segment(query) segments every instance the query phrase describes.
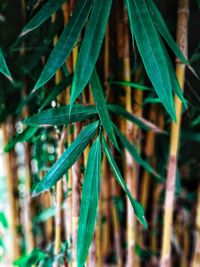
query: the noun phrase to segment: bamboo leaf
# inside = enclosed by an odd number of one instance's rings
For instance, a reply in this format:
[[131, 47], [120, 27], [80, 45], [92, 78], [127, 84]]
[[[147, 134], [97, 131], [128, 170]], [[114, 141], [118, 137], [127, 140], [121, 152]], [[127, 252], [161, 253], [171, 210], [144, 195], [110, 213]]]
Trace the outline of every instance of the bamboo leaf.
[[46, 83], [56, 72], [61, 66], [65, 63], [66, 59], [72, 50], [75, 43], [83, 27], [91, 9], [93, 4], [93, 0], [79, 0], [76, 6], [72, 16], [70, 19], [68, 23], [65, 27], [55, 47], [49, 57], [45, 66], [44, 67], [36, 84], [34, 90], [36, 90]]
[[45, 107], [53, 100], [55, 100], [57, 96], [65, 90], [67, 86], [71, 84], [73, 75], [69, 74], [71, 75], [69, 75], [53, 88], [47, 96], [42, 104], [39, 109], [39, 112], [41, 112], [44, 108]]
[[100, 80], [96, 71], [95, 69], [94, 71], [91, 78], [90, 83], [92, 91], [96, 105], [97, 110], [102, 124], [108, 136], [111, 140], [116, 148], [118, 149], [118, 147], [114, 132], [112, 124], [108, 110], [106, 105], [106, 101], [104, 97], [103, 90], [101, 85]]
[[119, 116], [121, 116], [130, 121], [136, 124], [142, 129], [146, 130], [150, 130], [156, 133], [165, 133], [164, 131], [154, 124], [141, 117], [136, 116], [129, 112], [128, 112], [122, 107], [118, 105], [114, 105], [111, 104], [107, 105], [110, 111], [114, 113]]
[[70, 101], [71, 107], [75, 101], [89, 81], [95, 66], [96, 61], [97, 61], [103, 40], [106, 29], [107, 22], [112, 4], [112, 0], [95, 0], [93, 8], [88, 23], [86, 31], [80, 50], [75, 69], [73, 82], [72, 85], [71, 96]]
[[7, 145], [5, 146], [4, 151], [7, 152], [8, 152], [13, 149], [15, 145], [19, 142], [26, 142], [30, 140], [34, 135], [37, 132], [38, 128], [39, 127], [27, 127], [22, 133], [17, 135], [10, 139]]
[[47, 255], [42, 251], [38, 249], [34, 249], [34, 251], [33, 249], [29, 255], [25, 255], [21, 257], [15, 261], [13, 262], [14, 266], [23, 267], [31, 266], [36, 265], [38, 265], [40, 261], [42, 261]]
[[155, 27], [150, 14], [147, 6], [145, 0], [126, 0], [126, 4], [130, 20], [132, 36], [133, 36], [135, 40], [142, 59], [147, 73], [151, 81], [156, 92], [161, 100], [162, 103], [174, 121], [176, 120], [171, 81], [167, 63], [160, 41], [158, 33]]
[[13, 80], [11, 76], [10, 72], [7, 66], [6, 62], [4, 58], [4, 56], [1, 49], [0, 50], [0, 73], [1, 73], [12, 82], [13, 82]]
[[70, 114], [69, 112], [70, 110], [70, 106], [68, 105], [55, 108], [52, 108], [41, 111], [39, 114], [34, 114], [33, 116], [29, 117], [24, 120], [24, 123], [28, 125], [41, 125], [45, 126], [50, 125], [65, 125], [69, 123], [82, 121], [89, 118], [93, 117], [97, 115], [97, 111], [95, 107], [93, 106], [85, 106], [77, 104], [75, 105], [74, 105], [72, 110]]
[[34, 16], [26, 25], [23, 29], [20, 35], [20, 37], [24, 36], [25, 35], [31, 31], [37, 28], [44, 22], [54, 13], [56, 12], [65, 1], [66, 0], [56, 0], [58, 1], [53, 0], [49, 0], [39, 11], [38, 13], [34, 15]]
[[99, 123], [97, 120], [96, 122], [92, 123], [85, 127], [74, 141], [66, 150], [62, 155], [54, 164], [49, 171], [44, 177], [35, 187], [33, 191], [34, 196], [42, 192], [51, 188], [57, 181], [63, 177], [63, 176], [74, 163], [76, 161], [79, 159], [82, 153], [91, 140], [95, 134], [97, 130]]
[[170, 47], [174, 53], [184, 64], [188, 64], [188, 62], [187, 60], [181, 51], [177, 44], [174, 40], [170, 33], [160, 12], [154, 3], [153, 0], [146, 0], [147, 5], [149, 9], [151, 16], [155, 25], [159, 31], [162, 36]]
[[94, 231], [99, 197], [100, 187], [100, 183], [101, 161], [101, 150], [100, 135], [92, 146], [90, 150], [84, 175], [83, 187], [82, 192], [82, 197], [80, 210], [80, 214], [78, 230], [77, 248], [78, 267], [84, 266], [89, 249], [92, 239]]
[[146, 228], [148, 227], [148, 225], [144, 216], [144, 210], [141, 204], [133, 198], [126, 184], [114, 159], [110, 149], [103, 136], [102, 137], [103, 145], [106, 155], [107, 158], [113, 172], [115, 176], [117, 181], [121, 186], [127, 195], [130, 200], [134, 210], [136, 216], [142, 225]]
[[138, 90], [145, 90], [150, 91], [154, 89], [144, 85], [142, 85], [138, 83], [136, 83], [129, 81], [109, 81], [110, 85], [111, 84], [122, 86], [127, 86], [135, 88]]
[[147, 171], [154, 175], [159, 182], [163, 182], [163, 178], [154, 170], [148, 162], [142, 159], [139, 153], [135, 147], [134, 146], [134, 145], [129, 142], [129, 141], [119, 129], [114, 125], [115, 132], [116, 132], [120, 139], [124, 147], [128, 150], [131, 155], [139, 165], [143, 166]]

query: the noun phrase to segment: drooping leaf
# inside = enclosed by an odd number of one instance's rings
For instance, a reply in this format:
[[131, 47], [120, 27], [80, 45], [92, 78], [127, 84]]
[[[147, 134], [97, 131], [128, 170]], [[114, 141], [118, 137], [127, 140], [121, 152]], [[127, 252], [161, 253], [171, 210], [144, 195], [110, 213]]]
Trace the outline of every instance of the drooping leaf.
[[63, 177], [63, 176], [74, 163], [76, 161], [79, 159], [82, 153], [91, 140], [95, 134], [97, 130], [99, 123], [97, 120], [96, 122], [92, 123], [85, 127], [74, 141], [66, 150], [62, 155], [54, 164], [49, 171], [44, 177], [35, 187], [33, 191], [33, 195], [36, 195], [42, 192], [51, 188], [57, 181]]
[[131, 155], [139, 165], [143, 166], [146, 170], [155, 176], [158, 181], [163, 181], [162, 177], [155, 171], [147, 161], [143, 160], [136, 148], [135, 149], [134, 145], [129, 142], [129, 141], [119, 129], [114, 125], [115, 132], [116, 132], [120, 139], [124, 147], [128, 150]]
[[95, 101], [97, 110], [102, 124], [108, 136], [111, 140], [117, 149], [118, 149], [118, 147], [114, 132], [112, 124], [108, 110], [106, 105], [106, 101], [104, 96], [103, 91], [100, 80], [96, 71], [97, 70], [94, 70], [90, 82], [91, 87], [93, 96]]
[[61, 66], [65, 63], [66, 59], [72, 50], [75, 43], [83, 27], [91, 9], [93, 4], [93, 0], [79, 0], [76, 6], [72, 16], [70, 19], [68, 23], [65, 27], [55, 47], [49, 57], [35, 86], [34, 90], [36, 90], [46, 83], [56, 72]]
[[63, 80], [53, 88], [47, 96], [42, 104], [39, 109], [39, 112], [45, 108], [43, 107], [46, 107], [51, 101], [56, 99], [57, 96], [65, 90], [67, 86], [71, 84], [72, 80], [72, 76], [73, 77], [71, 74], [69, 75]]
[[79, 104], [75, 104], [77, 105], [74, 105], [72, 110], [69, 114], [70, 109], [69, 105], [57, 107], [58, 108], [52, 108], [41, 111], [39, 114], [35, 114], [30, 117], [26, 118], [24, 121], [25, 124], [30, 125], [45, 125], [43, 126], [52, 125], [65, 125], [69, 123], [81, 121], [93, 117], [97, 115], [97, 111], [95, 107], [93, 106], [84, 106]]
[[154, 89], [144, 85], [142, 85], [138, 83], [136, 83], [129, 81], [109, 81], [110, 85], [111, 84], [122, 86], [127, 86], [135, 88], [138, 90], [145, 90], [149, 91], [150, 89], [150, 91]]
[[39, 262], [43, 260], [46, 256], [46, 255], [43, 251], [38, 249], [34, 249], [30, 254], [26, 255], [25, 255], [21, 257], [15, 261], [13, 262], [14, 266], [22, 267], [33, 266], [33, 265], [35, 266], [39, 264]]
[[111, 151], [103, 136], [102, 137], [103, 145], [106, 155], [107, 158], [113, 172], [115, 176], [117, 181], [121, 186], [127, 195], [130, 200], [134, 210], [136, 216], [143, 226], [147, 229], [148, 225], [144, 216], [144, 210], [141, 204], [133, 198], [124, 180], [116, 163], [114, 159]]
[[90, 151], [88, 157], [86, 168], [84, 173], [84, 177], [81, 203], [78, 230], [77, 247], [77, 251], [78, 267], [84, 266], [89, 249], [92, 239], [94, 231], [99, 197], [100, 187], [100, 183], [101, 161], [101, 150], [100, 135], [92, 146]]
[[187, 108], [187, 102], [183, 95], [183, 92], [177, 79], [176, 74], [174, 70], [174, 68], [170, 58], [168, 54], [166, 49], [162, 43], [163, 50], [166, 57], [167, 62], [169, 70], [170, 78], [171, 78], [172, 88], [175, 93], [183, 103], [184, 107]]
[[88, 23], [82, 44], [81, 46], [74, 73], [74, 77], [72, 85], [71, 96], [70, 101], [71, 107], [77, 98], [81, 93], [89, 81], [95, 66], [95, 64], [98, 58], [100, 50], [103, 40], [106, 29], [107, 22], [112, 4], [112, 0], [95, 0], [93, 8]]
[[184, 55], [182, 53], [176, 42], [174, 40], [170, 33], [164, 20], [160, 12], [154, 3], [153, 0], [146, 0], [147, 5], [148, 7], [154, 23], [162, 36], [168, 44], [176, 56], [180, 59], [181, 59], [184, 64], [188, 64], [188, 62]]
[[11, 76], [10, 72], [7, 66], [6, 62], [4, 58], [4, 56], [1, 49], [0, 50], [0, 73], [1, 73], [12, 82], [13, 80]]
[[35, 14], [33, 18], [26, 24], [21, 33], [20, 36], [21, 37], [25, 35], [29, 32], [37, 28], [38, 27], [49, 18], [52, 14], [56, 12], [65, 1], [66, 0], [56, 0], [58, 1], [53, 0], [49, 0], [39, 11], [37, 14]]
[[10, 139], [8, 143], [5, 147], [4, 150], [5, 152], [9, 152], [10, 150], [14, 148], [15, 145], [19, 142], [28, 142], [34, 135], [37, 132], [38, 128], [39, 127], [27, 127], [23, 132], [15, 136], [11, 139]]
[[165, 133], [164, 131], [154, 124], [141, 117], [136, 116], [129, 112], [128, 112], [122, 107], [118, 105], [108, 104], [110, 105], [107, 105], [110, 111], [114, 113], [119, 116], [121, 116], [130, 121], [136, 124], [142, 129], [146, 130], [150, 130], [156, 133]]
[[145, 0], [126, 0], [126, 4], [130, 21], [132, 35], [135, 40], [147, 73], [151, 81], [156, 92], [161, 100], [162, 103], [170, 115], [173, 120], [176, 120], [172, 89], [171, 80], [166, 59], [165, 57], [157, 30], [156, 30], [147, 6]]

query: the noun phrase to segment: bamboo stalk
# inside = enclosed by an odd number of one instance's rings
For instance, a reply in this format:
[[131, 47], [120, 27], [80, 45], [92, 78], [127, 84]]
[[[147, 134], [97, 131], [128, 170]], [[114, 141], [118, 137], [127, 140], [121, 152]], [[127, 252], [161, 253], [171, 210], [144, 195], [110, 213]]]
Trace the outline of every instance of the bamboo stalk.
[[[178, 153], [179, 137], [181, 122], [181, 117], [182, 103], [176, 95], [174, 101], [175, 103], [175, 107], [177, 119], [177, 123], [173, 122], [171, 126], [170, 145], [170, 151], [168, 167], [166, 186], [165, 200], [164, 207], [164, 220], [163, 231], [162, 252], [161, 256], [160, 267], [164, 267], [169, 266], [170, 262], [171, 237], [172, 226], [173, 210], [174, 199], [175, 181], [176, 174]], [[179, 0], [178, 18], [177, 31], [177, 43], [179, 44], [180, 48], [185, 56], [187, 57], [187, 29], [189, 9], [189, 0]], [[176, 72], [178, 80], [183, 91], [185, 79], [185, 65], [177, 59], [176, 68]]]
[[[16, 178], [14, 174], [16, 173], [15, 166], [14, 152], [12, 151], [13, 152], [6, 153], [4, 156], [6, 172], [7, 179], [8, 195], [10, 217], [9, 224], [10, 232], [11, 236], [10, 251], [10, 261], [12, 262], [17, 259], [20, 255], [19, 237], [17, 232], [17, 228], [19, 220], [18, 216], [17, 207], [17, 200], [15, 197], [17, 188], [16, 183], [18, 183], [15, 178]], [[12, 128], [11, 122], [7, 122], [2, 125], [3, 138], [3, 142], [4, 146], [8, 143], [9, 137], [9, 132]]]
[[[134, 264], [138, 262], [137, 257], [135, 252], [136, 238], [136, 218], [135, 218], [132, 206], [129, 200], [127, 198], [127, 256], [126, 267], [130, 267], [134, 266]], [[130, 154], [125, 150], [125, 157], [126, 161], [125, 168], [125, 176], [127, 181], [127, 185], [133, 197], [137, 199], [136, 176], [134, 166], [134, 162]], [[131, 81], [131, 73], [129, 43], [129, 29], [127, 17], [127, 13], [125, 13], [124, 18], [125, 25], [124, 30], [124, 44], [125, 42], [124, 51], [124, 81]], [[127, 111], [132, 112], [132, 90], [129, 86], [125, 86], [125, 103]], [[133, 140], [133, 127], [131, 122], [127, 121], [126, 124], [126, 136], [129, 140]]]
[[200, 266], [200, 184], [199, 184], [197, 193], [198, 201], [197, 199], [197, 204], [196, 221], [196, 231], [195, 242], [195, 246], [192, 262], [191, 267], [196, 267]]

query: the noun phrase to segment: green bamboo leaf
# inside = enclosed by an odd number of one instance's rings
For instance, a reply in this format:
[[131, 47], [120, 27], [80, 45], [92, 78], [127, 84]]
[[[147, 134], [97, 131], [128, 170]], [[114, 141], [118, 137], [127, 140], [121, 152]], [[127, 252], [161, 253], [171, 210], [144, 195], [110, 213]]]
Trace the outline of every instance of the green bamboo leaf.
[[49, 0], [39, 11], [37, 14], [35, 14], [33, 18], [26, 24], [21, 33], [20, 36], [21, 37], [25, 35], [31, 31], [37, 28], [44, 22], [54, 13], [56, 12], [65, 1], [66, 0], [56, 0], [58, 1], [53, 0]]
[[141, 90], [145, 90], [150, 91], [154, 89], [144, 85], [141, 85], [141, 84], [128, 81], [109, 81], [110, 85], [111, 84], [122, 86], [126, 86], [135, 88]]
[[144, 100], [144, 104], [147, 104], [152, 103], [150, 104], [154, 103], [153, 104], [161, 103], [160, 98], [154, 97], [148, 97]]
[[101, 162], [101, 150], [100, 135], [92, 146], [90, 150], [84, 175], [83, 187], [82, 192], [82, 197], [80, 210], [80, 214], [78, 230], [77, 247], [77, 251], [78, 267], [84, 266], [89, 249], [92, 239], [95, 227], [95, 223], [97, 212], [98, 203], [100, 190], [100, 184]]
[[187, 102], [183, 95], [183, 92], [177, 79], [176, 73], [175, 73], [173, 65], [170, 58], [164, 45], [162, 44], [163, 49], [167, 62], [170, 76], [172, 85], [172, 88], [175, 93], [183, 103], [184, 106], [187, 110]]
[[17, 135], [10, 139], [7, 145], [5, 146], [4, 151], [7, 152], [8, 152], [13, 149], [18, 142], [28, 142], [34, 135], [37, 132], [38, 128], [39, 127], [27, 127], [23, 132]]
[[30, 254], [26, 255], [25, 255], [21, 257], [15, 261], [13, 262], [14, 266], [23, 267], [31, 266], [35, 265], [35, 266], [39, 264], [39, 262], [43, 260], [47, 255], [42, 251], [36, 248], [37, 249], [32, 250]]
[[70, 109], [69, 105], [57, 107], [58, 108], [52, 108], [41, 111], [39, 114], [34, 114], [33, 116], [29, 117], [24, 120], [24, 123], [28, 125], [41, 125], [45, 126], [50, 125], [65, 125], [69, 123], [82, 121], [89, 118], [93, 117], [97, 115], [97, 111], [95, 107], [93, 106], [85, 106], [78, 104], [74, 105], [72, 110], [69, 114]]
[[68, 23], [65, 27], [55, 47], [50, 55], [34, 88], [34, 90], [36, 90], [46, 83], [56, 72], [65, 62], [68, 56], [73, 48], [82, 29], [88, 16], [93, 4], [93, 0], [79, 0], [76, 6], [72, 16], [69, 21]]
[[103, 145], [106, 155], [107, 158], [113, 172], [115, 176], [117, 181], [121, 186], [127, 195], [130, 200], [134, 210], [136, 216], [142, 225], [146, 228], [148, 227], [148, 225], [144, 216], [144, 210], [141, 204], [133, 198], [124, 180], [116, 163], [114, 159], [110, 149], [103, 136], [102, 137]]
[[13, 82], [13, 80], [11, 76], [10, 72], [7, 66], [6, 62], [4, 58], [4, 56], [1, 49], [0, 50], [0, 73], [1, 73], [12, 82]]
[[160, 12], [154, 3], [153, 0], [146, 0], [147, 5], [149, 9], [151, 16], [155, 25], [159, 31], [162, 36], [170, 47], [174, 53], [184, 64], [188, 64], [188, 62], [184, 55], [182, 53], [176, 42], [174, 40], [170, 33]]
[[74, 141], [66, 150], [62, 155], [54, 164], [49, 171], [44, 177], [35, 187], [33, 191], [34, 196], [44, 191], [49, 189], [54, 185], [55, 185], [57, 181], [63, 177], [63, 176], [68, 170], [80, 157], [82, 153], [89, 143], [95, 134], [97, 130], [99, 123], [97, 120], [96, 122], [92, 123], [85, 127]]
[[162, 47], [157, 30], [156, 30], [147, 6], [145, 0], [126, 0], [126, 4], [130, 20], [132, 36], [133, 36], [135, 40], [142, 59], [147, 73], [151, 81], [156, 92], [161, 100], [162, 103], [174, 121], [176, 118], [171, 81], [167, 63]]
[[70, 101], [71, 107], [75, 101], [89, 81], [95, 66], [96, 61], [97, 61], [103, 40], [105, 34], [107, 22], [112, 4], [112, 0], [95, 0], [93, 8], [88, 23], [82, 44], [80, 50], [75, 69]]
[[92, 91], [96, 105], [97, 110], [102, 124], [108, 136], [111, 140], [117, 149], [118, 149], [118, 147], [111, 121], [109, 113], [106, 105], [106, 101], [104, 97], [103, 91], [100, 80], [96, 71], [97, 70], [94, 70], [91, 78], [90, 83]]
[[163, 182], [163, 178], [154, 170], [148, 162], [142, 159], [139, 153], [135, 147], [134, 146], [134, 145], [129, 142], [129, 141], [122, 132], [118, 129], [116, 125], [114, 125], [115, 132], [116, 132], [120, 139], [124, 147], [128, 150], [131, 155], [139, 165], [143, 166], [147, 171], [154, 175], [159, 182]]
[[141, 117], [136, 116], [129, 112], [128, 112], [122, 107], [118, 105], [108, 104], [110, 105], [107, 105], [109, 110], [119, 116], [121, 116], [130, 121], [136, 124], [142, 129], [146, 130], [150, 130], [156, 133], [165, 133], [165, 131], [164, 131], [154, 124]]
[[50, 103], [51, 103], [51, 101], [55, 100], [58, 95], [64, 91], [67, 87], [67, 86], [71, 84], [73, 76], [71, 73], [70, 75], [69, 75], [53, 88], [47, 96], [42, 104], [39, 109], [39, 112], [41, 112], [44, 108], [45, 107]]

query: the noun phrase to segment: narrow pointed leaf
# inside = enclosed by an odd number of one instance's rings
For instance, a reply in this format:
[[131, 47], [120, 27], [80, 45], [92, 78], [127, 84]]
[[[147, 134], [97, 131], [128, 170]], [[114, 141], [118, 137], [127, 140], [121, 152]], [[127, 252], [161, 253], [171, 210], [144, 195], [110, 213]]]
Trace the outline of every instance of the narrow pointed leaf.
[[119, 116], [121, 116], [130, 121], [136, 124], [142, 129], [146, 130], [150, 130], [156, 133], [165, 133], [164, 131], [154, 124], [141, 117], [136, 116], [129, 112], [128, 112], [122, 107], [118, 105], [108, 104], [110, 105], [107, 105], [110, 111], [114, 113]]
[[106, 155], [107, 158], [113, 172], [115, 176], [117, 181], [121, 186], [127, 195], [130, 200], [132, 205], [135, 212], [135, 214], [138, 219], [144, 227], [145, 228], [149, 227], [148, 226], [146, 220], [144, 216], [144, 210], [141, 204], [133, 198], [124, 180], [116, 163], [114, 159], [110, 149], [103, 136], [102, 137], [103, 145]]
[[45, 125], [43, 126], [52, 125], [64, 125], [69, 123], [82, 121], [89, 118], [93, 117], [97, 115], [97, 111], [95, 107], [93, 106], [85, 106], [77, 104], [73, 106], [71, 113], [69, 113], [70, 107], [69, 105], [49, 109], [41, 111], [39, 114], [36, 114], [24, 120], [24, 123], [28, 125]]
[[100, 135], [92, 146], [90, 151], [88, 157], [86, 168], [84, 174], [84, 179], [83, 184], [81, 204], [80, 211], [80, 215], [78, 228], [77, 249], [78, 267], [84, 266], [88, 253], [91, 243], [94, 231], [99, 197], [100, 187], [100, 183], [101, 161], [101, 150]]
[[96, 122], [92, 123], [85, 127], [74, 141], [66, 150], [62, 155], [54, 164], [49, 171], [43, 178], [35, 187], [33, 191], [33, 195], [36, 195], [42, 192], [51, 188], [57, 181], [63, 177], [63, 176], [68, 170], [80, 157], [82, 153], [89, 143], [95, 134], [97, 130], [99, 123], [97, 120]]
[[6, 62], [4, 58], [4, 56], [0, 48], [0, 73], [1, 73], [12, 82], [13, 80], [11, 76], [10, 72], [7, 66]]
[[49, 57], [35, 86], [34, 90], [36, 90], [46, 83], [56, 72], [65, 62], [67, 57], [68, 57], [73, 48], [89, 14], [90, 11], [93, 4], [93, 0], [79, 0], [76, 6], [72, 16], [70, 19], [68, 23], [65, 27], [55, 47]]
[[112, 124], [108, 110], [106, 105], [106, 101], [104, 96], [103, 91], [100, 80], [96, 71], [95, 69], [94, 71], [91, 78], [90, 83], [92, 91], [96, 105], [97, 110], [102, 124], [108, 136], [117, 149], [118, 149], [118, 147], [114, 132]]
[[45, 107], [52, 101], [56, 99], [56, 97], [66, 89], [68, 85], [70, 85], [72, 81], [72, 77], [73, 77], [72, 75], [68, 75], [68, 76], [53, 88], [47, 96], [42, 104], [39, 109], [39, 112], [41, 112], [44, 108]]
[[111, 81], [108, 83], [121, 86], [127, 86], [135, 88], [139, 90], [145, 90], [149, 91], [150, 89], [150, 91], [154, 89], [144, 85], [142, 85], [138, 83], [136, 83], [129, 81]]
[[112, 2], [112, 0], [95, 0], [93, 8], [88, 23], [82, 44], [80, 50], [75, 69], [73, 82], [72, 85], [72, 89], [70, 101], [71, 107], [77, 98], [81, 93], [89, 81], [95, 66], [96, 61], [97, 61], [102, 44], [110, 11]]
[[13, 149], [15, 145], [19, 142], [26, 142], [30, 140], [34, 135], [37, 132], [38, 128], [39, 127], [27, 127], [22, 133], [15, 136], [10, 140], [9, 141], [7, 145], [5, 146], [4, 150], [5, 152], [9, 152], [12, 148]]
[[154, 23], [162, 36], [170, 47], [174, 53], [183, 63], [188, 64], [188, 62], [186, 58], [184, 56], [177, 44], [174, 40], [170, 33], [164, 20], [160, 12], [154, 3], [153, 0], [146, 0], [147, 5], [149, 9], [150, 13]]
[[156, 30], [147, 6], [145, 0], [126, 0], [126, 4], [130, 20], [132, 34], [136, 43], [145, 67], [147, 73], [151, 81], [156, 92], [161, 100], [162, 103], [174, 121], [176, 120], [171, 81], [169, 73], [168, 67], [164, 53], [162, 48], [157, 30]]
[[146, 170], [155, 176], [158, 181], [163, 181], [162, 177], [155, 171], [147, 161], [143, 160], [136, 148], [135, 149], [134, 145], [129, 142], [129, 141], [119, 129], [114, 124], [114, 128], [121, 141], [121, 142], [126, 149], [128, 150], [131, 155], [139, 165], [143, 166], [145, 170]]
[[56, 0], [58, 1], [53, 0], [49, 0], [39, 11], [38, 13], [34, 15], [34, 16], [26, 25], [23, 29], [20, 35], [20, 37], [24, 36], [25, 35], [29, 32], [37, 28], [38, 27], [49, 18], [52, 14], [56, 12], [65, 1], [66, 0]]

